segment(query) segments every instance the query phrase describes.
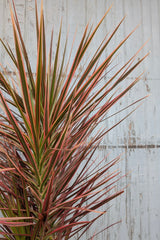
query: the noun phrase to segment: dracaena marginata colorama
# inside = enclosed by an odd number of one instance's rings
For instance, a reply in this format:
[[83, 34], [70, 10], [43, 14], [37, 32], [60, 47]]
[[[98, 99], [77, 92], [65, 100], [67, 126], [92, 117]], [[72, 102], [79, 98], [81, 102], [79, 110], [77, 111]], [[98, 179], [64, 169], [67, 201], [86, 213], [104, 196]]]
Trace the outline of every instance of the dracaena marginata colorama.
[[[112, 167], [119, 161], [119, 157], [109, 162], [94, 158], [94, 154], [103, 136], [116, 126], [128, 116], [124, 116], [121, 120], [108, 129], [95, 130], [115, 103], [120, 99], [138, 82], [142, 75], [138, 76], [122, 90], [118, 93], [119, 84], [124, 82], [130, 73], [145, 59], [148, 54], [135, 62], [137, 55], [141, 48], [122, 66], [107, 77], [106, 76], [107, 71], [114, 64], [113, 58], [134, 31], [127, 36], [101, 62], [101, 56], [125, 19], [123, 18], [111, 34], [104, 38], [97, 49], [92, 51], [92, 56], [86, 60], [83, 69], [81, 63], [97, 31], [110, 9], [106, 13], [94, 29], [87, 25], [85, 29], [76, 52], [72, 53], [73, 58], [67, 58], [67, 48], [73, 44], [68, 42], [68, 36], [62, 50], [61, 44], [62, 26], [60, 26], [54, 58], [52, 53], [53, 33], [51, 35], [49, 53], [46, 54], [46, 37], [43, 10], [41, 6], [40, 19], [38, 19], [37, 5], [35, 1], [37, 40], [37, 59], [36, 74], [33, 73], [21, 31], [15, 7], [14, 1], [11, 8], [11, 17], [13, 29], [15, 48], [15, 53], [8, 44], [1, 40], [3, 45], [15, 68], [16, 76], [9, 75], [1, 65], [0, 80], [0, 99], [3, 112], [0, 116], [0, 209], [3, 215], [0, 219], [0, 233], [4, 239], [29, 240], [69, 239], [76, 235], [78, 240], [96, 220], [106, 212], [101, 210], [101, 206], [123, 193], [123, 189], [118, 191], [114, 188], [119, 178], [119, 171], [111, 171]], [[90, 220], [85, 219], [87, 214], [93, 214]]]

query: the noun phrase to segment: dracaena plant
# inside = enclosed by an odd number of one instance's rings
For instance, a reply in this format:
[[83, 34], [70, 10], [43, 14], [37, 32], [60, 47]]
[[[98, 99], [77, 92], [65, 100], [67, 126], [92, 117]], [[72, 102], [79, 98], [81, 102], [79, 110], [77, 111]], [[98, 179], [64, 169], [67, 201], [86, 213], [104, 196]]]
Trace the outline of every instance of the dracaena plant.
[[[93, 30], [88, 24], [85, 29], [76, 52], [74, 54], [73, 62], [69, 64], [69, 60], [66, 56], [67, 46], [72, 44], [66, 41], [63, 51], [61, 45], [61, 27], [60, 27], [54, 58], [52, 52], [53, 32], [51, 36], [48, 58], [46, 56], [46, 41], [43, 6], [41, 8], [40, 18], [38, 20], [37, 3], [35, 3], [37, 39], [37, 60], [36, 73], [33, 74], [32, 69], [22, 35], [15, 7], [13, 2], [11, 13], [15, 46], [15, 51], [11, 50], [10, 46], [1, 40], [6, 52], [12, 61], [17, 76], [7, 74], [2, 66], [0, 74], [0, 96], [2, 111], [0, 117], [0, 210], [3, 215], [0, 219], [0, 234], [4, 239], [53, 240], [68, 239], [80, 232], [78, 240], [87, 230], [106, 211], [101, 211], [101, 206], [107, 203], [122, 193], [123, 189], [118, 191], [114, 188], [119, 177], [119, 172], [111, 171], [112, 167], [117, 163], [119, 157], [107, 163], [104, 159], [93, 158], [95, 151], [103, 136], [119, 123], [117, 123], [109, 129], [95, 130], [111, 107], [130, 90], [142, 76], [138, 76], [120, 92], [117, 92], [117, 88], [139, 64], [143, 61], [146, 56], [135, 62], [136, 57], [141, 49], [124, 64], [104, 81], [103, 80], [108, 68], [111, 69], [113, 58], [117, 52], [130, 36], [134, 30], [119, 43], [103, 61], [99, 60], [124, 20], [119, 23], [110, 36], [104, 38], [97, 49], [93, 50], [93, 54], [81, 69], [81, 62], [97, 31], [110, 9]], [[86, 214], [93, 214], [93, 218], [86, 220]], [[125, 116], [119, 122], [126, 118]]]

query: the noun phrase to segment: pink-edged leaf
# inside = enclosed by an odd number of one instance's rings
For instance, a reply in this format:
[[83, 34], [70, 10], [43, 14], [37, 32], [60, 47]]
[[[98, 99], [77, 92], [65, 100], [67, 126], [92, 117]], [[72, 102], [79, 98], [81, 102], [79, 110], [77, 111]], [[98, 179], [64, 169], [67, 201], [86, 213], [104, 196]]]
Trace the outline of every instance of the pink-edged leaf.
[[36, 219], [34, 217], [0, 217], [0, 221], [16, 221], [23, 220], [27, 220]]
[[62, 209], [73, 210], [77, 210], [83, 212], [91, 212], [100, 214], [104, 213], [106, 213], [101, 211], [89, 209], [85, 207], [80, 207], [66, 206], [67, 207], [62, 207]]
[[15, 227], [19, 227], [26, 226], [34, 225], [34, 223], [30, 222], [14, 222], [0, 221], [0, 224], [7, 226]]
[[44, 110], [44, 120], [43, 124], [44, 134], [44, 139], [45, 137], [47, 141], [46, 142], [47, 145], [49, 142], [49, 138], [46, 138], [47, 135], [49, 130], [49, 92], [48, 79], [47, 81], [45, 91], [45, 95]]
[[[31, 67], [28, 56], [25, 45], [23, 40], [21, 31], [19, 23], [17, 14], [15, 6], [14, 0], [12, 0], [13, 6], [15, 17], [15, 21], [16, 25], [19, 35], [21, 44], [23, 49], [23, 53], [26, 64], [27, 69], [28, 71], [30, 84], [31, 84], [33, 96], [35, 95], [35, 85], [33, 77], [33, 75]], [[12, 53], [13, 57], [15, 56]], [[18, 64], [17, 65], [18, 67]]]
[[22, 52], [18, 36], [17, 34], [15, 22], [12, 11], [11, 12], [11, 16], [13, 28], [14, 34], [15, 46], [17, 57], [18, 68], [19, 72], [20, 80], [23, 96], [23, 100], [25, 108], [26, 114], [27, 112], [28, 119], [31, 129], [32, 132], [35, 145], [36, 151], [38, 151], [37, 140], [37, 139], [35, 131], [34, 119], [33, 108], [31, 102], [31, 96], [32, 96], [29, 90], [28, 82], [25, 70], [25, 68], [23, 60]]
[[39, 129], [40, 131], [40, 116], [41, 100], [42, 82], [43, 73], [42, 72], [43, 68], [42, 68], [43, 50], [43, 9], [41, 9], [40, 26], [38, 42], [38, 51], [37, 62], [36, 77], [35, 94], [35, 124], [36, 128], [37, 140], [39, 143], [39, 138], [40, 134]]
[[85, 225], [91, 222], [87, 221], [81, 221], [83, 222], [79, 222], [73, 223], [59, 227], [52, 231], [47, 234], [47, 236], [53, 234], [57, 232], [62, 231], [66, 229], [71, 228], [78, 225]]
[[50, 86], [51, 84], [50, 89], [51, 87], [50, 92], [50, 94], [49, 107], [51, 111], [53, 103], [55, 93], [56, 85], [57, 84], [58, 86], [59, 82], [56, 83], [56, 79], [58, 70], [57, 71], [58, 66], [58, 62], [60, 47], [61, 35], [62, 25], [60, 25], [59, 33], [58, 38], [58, 42], [57, 44], [55, 57], [54, 62], [54, 67], [52, 75], [52, 80]]
[[[0, 206], [0, 210], [10, 211], [8, 210], [14, 211], [18, 211], [18, 209], [14, 208], [9, 208], [5, 207], [7, 208], [1, 207]], [[19, 209], [19, 211], [24, 212], [26, 212], [26, 209]]]
[[37, 4], [37, 0], [35, 0], [35, 8], [36, 22], [36, 26], [37, 40], [37, 49], [38, 47], [39, 33], [39, 26], [38, 13]]
[[7, 43], [6, 45], [2, 39], [0, 39], [0, 41], [3, 45], [3, 46], [8, 54], [12, 60], [16, 67], [18, 66], [17, 61], [9, 45], [7, 47]]
[[7, 172], [10, 171], [14, 171], [16, 169], [14, 168], [3, 168], [5, 169], [0, 169], [0, 173], [6, 172], [7, 170]]

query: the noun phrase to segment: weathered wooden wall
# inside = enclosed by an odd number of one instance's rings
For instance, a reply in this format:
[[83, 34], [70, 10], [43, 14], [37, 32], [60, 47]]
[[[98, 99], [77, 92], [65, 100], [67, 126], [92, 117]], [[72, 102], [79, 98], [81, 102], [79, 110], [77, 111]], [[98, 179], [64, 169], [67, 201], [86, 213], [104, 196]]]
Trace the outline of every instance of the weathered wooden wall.
[[[128, 42], [121, 50], [121, 54], [119, 58], [119, 62], [123, 62], [137, 50], [144, 42], [150, 38], [149, 42], [142, 52], [141, 56], [151, 49], [151, 55], [142, 65], [139, 72], [135, 71], [130, 78], [134, 78], [141, 71], [145, 70], [144, 76], [142, 80], [125, 98], [113, 111], [117, 110], [123, 103], [128, 104], [140, 97], [149, 94], [151, 95], [140, 108], [131, 116], [104, 138], [98, 151], [98, 156], [103, 157], [108, 151], [110, 159], [122, 153], [122, 160], [118, 166], [122, 171], [122, 175], [131, 172], [129, 175], [121, 180], [120, 185], [128, 186], [123, 196], [118, 198], [112, 202], [112, 206], [107, 213], [87, 234], [83, 239], [88, 239], [92, 234], [121, 219], [122, 223], [114, 226], [96, 237], [94, 239], [113, 240], [160, 240], [160, 135], [160, 37], [160, 0], [55, 0], [44, 0], [44, 6], [46, 21], [46, 30], [49, 36], [53, 25], [56, 34], [60, 24], [61, 17], [63, 17], [63, 36], [65, 36], [69, 25], [69, 39], [72, 39], [76, 28], [77, 28], [77, 40], [81, 35], [85, 25], [89, 20], [95, 24], [100, 19], [111, 4], [113, 2], [113, 7], [97, 35], [96, 40], [93, 44], [94, 49], [98, 41], [102, 39], [107, 32], [111, 32], [124, 15], [127, 14], [127, 18], [110, 47], [117, 43], [133, 29], [140, 22], [140, 26]], [[34, 0], [15, 0], [16, 5], [25, 40], [30, 56], [34, 70], [36, 66], [36, 52], [35, 29]], [[14, 48], [8, 0], [0, 0], [0, 37], [7, 40]], [[9, 62], [1, 45], [0, 48], [0, 62], [7, 67]], [[104, 122], [104, 127], [107, 127], [119, 118], [117, 117], [110, 122]], [[40, 7], [40, 0], [37, 1]], [[48, 43], [50, 38], [47, 38]]]

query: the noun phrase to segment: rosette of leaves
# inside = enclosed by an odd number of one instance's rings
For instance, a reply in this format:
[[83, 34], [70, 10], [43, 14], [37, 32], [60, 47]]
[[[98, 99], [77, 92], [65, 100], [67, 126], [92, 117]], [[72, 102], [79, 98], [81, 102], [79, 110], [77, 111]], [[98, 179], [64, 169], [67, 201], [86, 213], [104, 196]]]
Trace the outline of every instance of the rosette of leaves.
[[[146, 56], [135, 62], [136, 57], [141, 49], [104, 82], [103, 79], [109, 66], [111, 67], [113, 58], [117, 52], [130, 36], [134, 30], [120, 42], [104, 60], [100, 62], [101, 57], [124, 20], [119, 23], [110, 36], [105, 37], [94, 52], [92, 57], [88, 59], [78, 75], [77, 73], [85, 54], [102, 22], [110, 9], [93, 30], [88, 24], [85, 29], [71, 64], [68, 64], [70, 58], [66, 60], [66, 53], [68, 45], [66, 40], [63, 52], [61, 45], [61, 28], [60, 26], [54, 58], [52, 52], [53, 32], [51, 36], [50, 46], [47, 61], [46, 52], [46, 41], [43, 6], [41, 8], [40, 19], [38, 19], [37, 6], [35, 1], [37, 40], [37, 59], [36, 74], [33, 74], [32, 69], [22, 35], [14, 3], [12, 4], [11, 13], [15, 46], [15, 54], [9, 45], [1, 41], [16, 70], [16, 78], [6, 73], [2, 66], [0, 74], [0, 97], [3, 113], [0, 114], [0, 209], [3, 215], [0, 219], [1, 235], [4, 239], [17, 240], [29, 239], [33, 240], [44, 239], [68, 239], [80, 232], [78, 240], [96, 220], [105, 213], [100, 207], [122, 193], [124, 189], [112, 191], [118, 179], [119, 172], [111, 172], [111, 168], [117, 163], [119, 157], [110, 162], [94, 158], [94, 153], [103, 136], [119, 123], [117, 123], [109, 129], [104, 129], [95, 132], [96, 127], [100, 124], [109, 109], [131, 89], [139, 80], [142, 76], [138, 76], [123, 90], [117, 94], [115, 93], [119, 84], [124, 81], [133, 70], [143, 61]], [[94, 212], [93, 218], [87, 221], [85, 216]], [[61, 62], [59, 57], [62, 53]], [[120, 122], [127, 117], [126, 115]]]

